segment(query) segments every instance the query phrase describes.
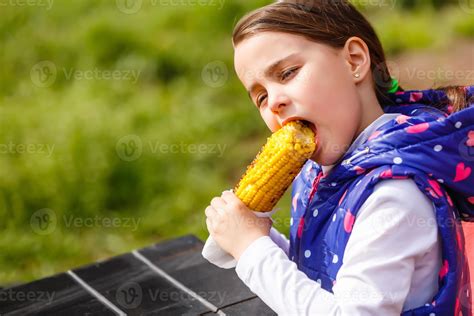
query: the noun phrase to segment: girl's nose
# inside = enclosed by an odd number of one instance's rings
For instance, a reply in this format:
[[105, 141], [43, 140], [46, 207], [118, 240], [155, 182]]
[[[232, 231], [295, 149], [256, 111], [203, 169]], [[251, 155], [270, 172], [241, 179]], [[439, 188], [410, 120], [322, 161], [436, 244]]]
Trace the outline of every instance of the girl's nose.
[[275, 113], [279, 113], [285, 107], [289, 105], [290, 101], [288, 97], [283, 93], [279, 92], [281, 93], [276, 92], [278, 93], [273, 93], [273, 95], [269, 95], [268, 99], [269, 105], [270, 110]]

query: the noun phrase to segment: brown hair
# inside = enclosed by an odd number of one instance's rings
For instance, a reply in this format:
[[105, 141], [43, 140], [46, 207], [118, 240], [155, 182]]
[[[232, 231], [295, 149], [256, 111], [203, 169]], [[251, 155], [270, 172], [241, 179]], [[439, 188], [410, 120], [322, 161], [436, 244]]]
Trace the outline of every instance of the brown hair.
[[[394, 105], [393, 99], [389, 97], [389, 91], [392, 87], [392, 79], [387, 65], [384, 51], [376, 32], [368, 21], [353, 5], [346, 0], [285, 0], [262, 7], [245, 15], [235, 26], [232, 38], [234, 46], [249, 37], [260, 32], [268, 31], [289, 33], [302, 36], [312, 41], [325, 44], [335, 48], [343, 48], [347, 40], [353, 36], [361, 38], [368, 45], [371, 61], [371, 67], [376, 95], [381, 106]], [[466, 93], [463, 88], [450, 86], [437, 89], [445, 91], [454, 112], [467, 107]], [[400, 86], [397, 91], [404, 91]]]

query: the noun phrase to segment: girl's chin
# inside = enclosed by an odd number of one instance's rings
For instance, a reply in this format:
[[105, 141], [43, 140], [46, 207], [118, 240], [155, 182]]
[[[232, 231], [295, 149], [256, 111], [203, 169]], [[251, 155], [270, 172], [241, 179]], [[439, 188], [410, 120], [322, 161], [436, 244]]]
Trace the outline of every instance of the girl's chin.
[[310, 156], [310, 160], [311, 160], [321, 165], [322, 165], [323, 160], [321, 156], [321, 150], [319, 146], [317, 146], [315, 151], [311, 157]]
[[310, 160], [311, 160], [319, 164], [323, 164], [320, 162], [323, 162], [322, 155], [323, 157], [322, 147], [323, 147], [319, 138], [319, 136], [320, 135], [316, 134], [315, 139], [316, 145], [316, 149], [310, 158]]
[[324, 153], [321, 149], [321, 147], [317, 147], [316, 151], [313, 154], [310, 159], [318, 164], [324, 166], [328, 166], [333, 165], [338, 162], [338, 157], [334, 157], [330, 155]]

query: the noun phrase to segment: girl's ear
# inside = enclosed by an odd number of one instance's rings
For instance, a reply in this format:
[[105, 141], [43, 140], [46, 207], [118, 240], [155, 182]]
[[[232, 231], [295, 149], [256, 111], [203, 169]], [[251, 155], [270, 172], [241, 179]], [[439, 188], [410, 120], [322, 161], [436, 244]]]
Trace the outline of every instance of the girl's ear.
[[348, 70], [354, 78], [355, 82], [359, 82], [364, 80], [371, 68], [371, 62], [369, 49], [367, 45], [361, 38], [357, 37], [352, 37], [347, 40], [343, 49], [343, 55], [346, 60], [348, 66]]

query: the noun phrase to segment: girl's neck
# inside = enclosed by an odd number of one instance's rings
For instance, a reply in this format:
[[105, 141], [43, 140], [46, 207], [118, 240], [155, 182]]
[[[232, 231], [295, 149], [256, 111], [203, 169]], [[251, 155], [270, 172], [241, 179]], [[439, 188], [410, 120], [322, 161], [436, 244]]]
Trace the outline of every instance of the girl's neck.
[[353, 141], [372, 123], [384, 113], [375, 93], [374, 88], [371, 83], [366, 80], [362, 82], [359, 91], [359, 99], [362, 105], [362, 113], [360, 123], [356, 133], [354, 137]]

